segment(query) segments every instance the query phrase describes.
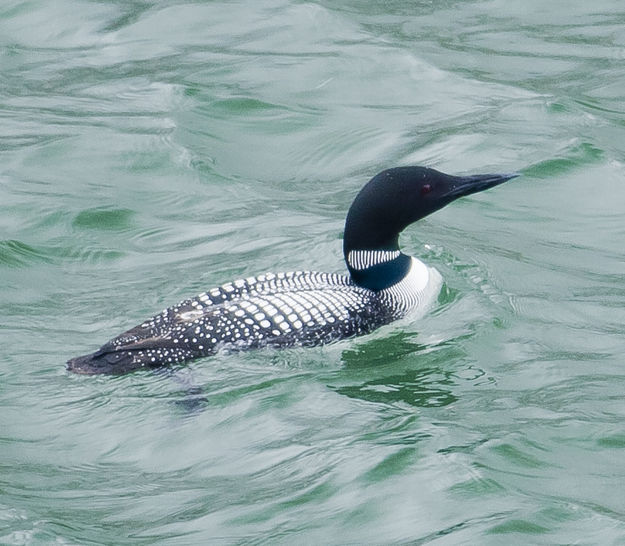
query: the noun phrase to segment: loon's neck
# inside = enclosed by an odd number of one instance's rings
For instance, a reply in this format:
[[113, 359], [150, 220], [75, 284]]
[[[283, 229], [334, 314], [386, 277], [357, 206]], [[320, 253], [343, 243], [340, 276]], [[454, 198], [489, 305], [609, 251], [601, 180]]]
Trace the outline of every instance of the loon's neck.
[[[411, 257], [399, 252], [399, 236], [401, 229], [375, 208], [380, 199], [375, 199], [367, 194], [367, 185], [356, 198], [349, 209], [345, 224], [343, 243], [343, 253], [349, 272], [354, 283], [362, 287], [377, 291], [383, 290], [392, 286], [406, 277], [410, 270], [411, 264]], [[400, 214], [391, 215], [393, 220], [399, 218]]]
[[411, 267], [412, 258], [402, 253], [397, 248], [389, 250], [345, 250], [345, 260], [352, 279], [358, 285], [376, 291], [382, 290], [390, 287], [404, 279], [409, 272]]

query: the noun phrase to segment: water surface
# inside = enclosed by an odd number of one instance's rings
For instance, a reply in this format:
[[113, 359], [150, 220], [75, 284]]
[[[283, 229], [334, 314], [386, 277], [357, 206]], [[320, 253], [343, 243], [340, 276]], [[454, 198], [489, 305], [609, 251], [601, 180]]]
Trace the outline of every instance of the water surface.
[[[200, 2], [59, 0], [53, 3], [10, 0], [0, 6], [0, 334], [0, 542], [11, 544], [172, 544], [241, 543], [622, 544], [625, 540], [625, 403], [625, 294], [623, 257], [625, 194], [625, 11], [620, 2], [421, 1], [417, 2]], [[66, 373], [63, 363], [181, 299], [236, 278], [264, 272], [307, 268], [342, 272], [341, 235], [346, 209], [362, 184], [381, 169], [418, 163], [452, 173], [522, 171], [523, 177], [491, 191], [462, 200], [419, 223], [402, 235], [403, 248], [439, 270], [446, 281], [435, 309], [420, 321], [405, 321], [367, 337], [319, 349], [223, 354], [163, 373], [145, 372], [122, 377], [82, 377]]]

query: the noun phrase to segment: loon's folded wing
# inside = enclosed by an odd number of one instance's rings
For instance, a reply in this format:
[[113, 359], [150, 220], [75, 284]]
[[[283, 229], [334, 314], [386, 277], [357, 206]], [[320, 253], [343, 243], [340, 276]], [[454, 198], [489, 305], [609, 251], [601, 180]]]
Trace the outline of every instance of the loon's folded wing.
[[111, 340], [94, 353], [68, 361], [71, 370], [84, 373], [124, 373], [132, 369], [174, 363], [212, 354], [221, 347], [238, 350], [267, 346], [282, 347], [297, 345], [318, 345], [368, 332], [393, 319], [375, 293], [351, 284], [349, 279], [341, 275], [309, 272], [295, 272], [276, 275], [266, 275], [228, 284], [184, 301], [168, 309]]

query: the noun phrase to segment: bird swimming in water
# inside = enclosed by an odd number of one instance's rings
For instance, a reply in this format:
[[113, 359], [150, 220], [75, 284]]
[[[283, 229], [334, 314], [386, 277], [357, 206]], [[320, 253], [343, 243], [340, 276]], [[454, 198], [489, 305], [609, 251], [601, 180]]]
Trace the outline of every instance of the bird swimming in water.
[[82, 374], [123, 374], [134, 370], [169, 365], [211, 355], [220, 349], [243, 350], [265, 347], [316, 346], [367, 333], [428, 305], [426, 291], [438, 280], [440, 288], [440, 275], [417, 259], [400, 252], [398, 240], [400, 233], [409, 225], [438, 210], [458, 198], [488, 189], [520, 175], [498, 174], [451, 176], [429, 168], [408, 166], [388, 169], [376, 175], [359, 192], [348, 211], [344, 233], [343, 251], [349, 275], [303, 271], [262, 275], [233, 281], [183, 301], [110, 340], [93, 353], [69, 359], [68, 370]]

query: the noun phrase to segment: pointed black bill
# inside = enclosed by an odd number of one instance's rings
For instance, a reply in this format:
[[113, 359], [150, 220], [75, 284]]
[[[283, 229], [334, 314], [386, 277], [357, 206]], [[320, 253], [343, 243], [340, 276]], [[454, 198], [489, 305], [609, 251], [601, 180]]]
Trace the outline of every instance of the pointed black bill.
[[454, 177], [455, 179], [450, 189], [445, 196], [455, 198], [468, 195], [485, 190], [503, 183], [509, 180], [520, 176], [520, 173], [508, 173], [504, 174], [491, 174], [464, 176]]

